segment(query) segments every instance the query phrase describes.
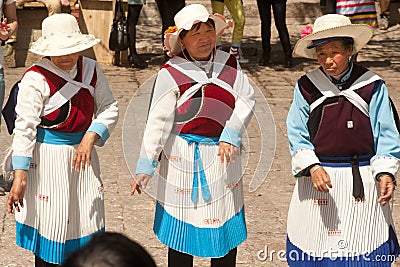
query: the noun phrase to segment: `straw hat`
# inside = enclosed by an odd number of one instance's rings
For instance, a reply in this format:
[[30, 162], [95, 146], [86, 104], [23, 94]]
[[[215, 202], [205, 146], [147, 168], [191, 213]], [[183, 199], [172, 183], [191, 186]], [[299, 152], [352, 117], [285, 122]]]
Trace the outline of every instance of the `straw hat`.
[[[352, 24], [349, 18], [345, 16], [337, 14], [328, 14], [320, 17], [315, 20], [312, 33], [298, 40], [293, 51], [293, 56], [298, 57], [303, 57], [313, 59], [317, 59], [317, 56], [315, 46], [325, 43], [338, 37], [350, 37], [354, 40], [353, 49], [353, 55], [363, 48], [373, 36], [373, 29], [371, 26], [364, 24]], [[325, 38], [331, 38], [324, 42], [320, 40]], [[317, 40], [321, 42], [314, 42]]]
[[179, 35], [182, 30], [190, 30], [195, 23], [202, 22], [206, 22], [209, 18], [213, 20], [215, 24], [216, 34], [217, 37], [221, 36], [226, 28], [233, 27], [233, 22], [229, 21], [228, 23], [225, 18], [219, 14], [210, 14], [204, 6], [200, 4], [192, 4], [183, 8], [175, 15], [174, 19], [176, 26], [171, 27], [165, 31], [164, 50], [168, 51], [167, 55], [172, 56], [178, 54], [181, 50], [181, 41]]
[[64, 13], [62, 14], [55, 14], [44, 19], [42, 23], [42, 36], [37, 41], [32, 43], [29, 50], [30, 51], [36, 54], [44, 56], [60, 56], [79, 52], [87, 49], [99, 43], [101, 39], [97, 39], [91, 34], [81, 34], [76, 18], [69, 14]]

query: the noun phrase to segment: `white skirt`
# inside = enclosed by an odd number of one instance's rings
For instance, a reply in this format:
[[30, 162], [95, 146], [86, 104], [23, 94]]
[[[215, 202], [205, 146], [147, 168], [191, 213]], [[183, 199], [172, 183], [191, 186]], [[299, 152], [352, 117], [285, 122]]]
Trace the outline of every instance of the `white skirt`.
[[[352, 195], [353, 181], [351, 167], [342, 168], [324, 167], [331, 179], [332, 187], [328, 193], [320, 192], [314, 189], [310, 177], [301, 177], [297, 179], [289, 209], [287, 230], [288, 234], [287, 249], [287, 259], [291, 266], [353, 266], [354, 262], [358, 262], [356, 266], [390, 266], [390, 262], [380, 263], [370, 261], [370, 265], [363, 261], [367, 257], [356, 257], [384, 253], [386, 258], [393, 260], [398, 252], [398, 245], [394, 230], [389, 203], [384, 206], [377, 202], [380, 193], [378, 184], [372, 176], [370, 166], [362, 166], [360, 170], [364, 188], [365, 198], [363, 202], [357, 202]], [[305, 254], [309, 258], [313, 258], [315, 262], [308, 264], [303, 264]], [[335, 258], [344, 258], [333, 264]], [[353, 262], [349, 264], [346, 260]]]
[[17, 230], [17, 244], [26, 249], [33, 251], [35, 255], [48, 262], [59, 264], [71, 253], [84, 245], [93, 233], [104, 230], [104, 207], [103, 186], [100, 177], [100, 170], [98, 157], [94, 148], [91, 155], [91, 166], [87, 167], [85, 171], [78, 172], [72, 169], [72, 160], [78, 145], [57, 145], [41, 143], [36, 143], [30, 168], [28, 172], [26, 190], [24, 200], [24, 208], [15, 214]]
[[[237, 159], [235, 163], [231, 162], [228, 166], [220, 161], [218, 154], [218, 145], [198, 144], [209, 190], [211, 194], [211, 199], [207, 201], [203, 199], [202, 186], [200, 180], [197, 188], [192, 188], [194, 176], [194, 156], [195, 144], [188, 145], [187, 141], [176, 135], [171, 135], [164, 148], [160, 166], [161, 180], [159, 178], [157, 203], [154, 230], [161, 242], [174, 249], [191, 255], [211, 258], [222, 257], [245, 240], [247, 236], [244, 214], [241, 158]], [[192, 190], [198, 190], [198, 200], [195, 204], [191, 198]]]

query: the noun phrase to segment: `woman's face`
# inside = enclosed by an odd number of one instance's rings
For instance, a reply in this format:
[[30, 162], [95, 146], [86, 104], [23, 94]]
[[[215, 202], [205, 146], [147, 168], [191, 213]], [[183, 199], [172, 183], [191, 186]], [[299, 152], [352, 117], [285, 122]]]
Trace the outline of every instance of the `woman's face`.
[[348, 61], [352, 54], [352, 48], [346, 49], [343, 44], [341, 40], [335, 40], [337, 41], [332, 41], [328, 43], [320, 45], [316, 47], [318, 61], [319, 63], [327, 74], [332, 76], [336, 76], [344, 72], [348, 67]]
[[56, 66], [65, 71], [68, 71], [72, 69], [77, 63], [80, 53], [78, 52], [76, 53], [60, 56], [52, 56], [50, 57], [52, 61]]
[[183, 37], [181, 41], [184, 46], [191, 56], [193, 58], [197, 60], [208, 60], [211, 53], [216, 43], [216, 32], [214, 28], [210, 25], [206, 23], [200, 22], [201, 23], [200, 27], [196, 30], [197, 29], [192, 29], [188, 31], [186, 35]]

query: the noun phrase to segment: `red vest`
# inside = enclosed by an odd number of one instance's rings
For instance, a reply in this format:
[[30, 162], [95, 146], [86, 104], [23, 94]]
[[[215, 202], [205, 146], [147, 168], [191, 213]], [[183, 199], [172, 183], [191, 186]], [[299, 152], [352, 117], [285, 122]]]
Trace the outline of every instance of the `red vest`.
[[[211, 137], [219, 137], [224, 129], [226, 122], [231, 116], [235, 107], [235, 96], [226, 90], [214, 84], [208, 84], [202, 87], [202, 88], [175, 111], [175, 122], [173, 131], [185, 134], [193, 134]], [[191, 78], [169, 65], [164, 66], [174, 79], [179, 88], [180, 96], [188, 89], [196, 83]], [[219, 78], [233, 87], [233, 85], [236, 79], [237, 71], [236, 61], [234, 57], [232, 57], [226, 62], [226, 66], [219, 75]]]
[[[62, 132], [82, 132], [87, 130], [91, 124], [94, 111], [94, 99], [89, 90], [83, 88], [62, 106], [51, 113], [42, 117], [39, 127], [46, 128]], [[30, 71], [34, 71], [40, 73], [45, 77], [46, 81], [50, 88], [50, 97], [63, 87], [67, 82], [62, 78], [48, 70], [39, 66], [33, 66], [27, 70]], [[77, 68], [78, 72], [74, 80], [82, 83], [82, 56], [78, 58]], [[95, 87], [97, 80], [97, 74], [95, 69], [90, 85]]]

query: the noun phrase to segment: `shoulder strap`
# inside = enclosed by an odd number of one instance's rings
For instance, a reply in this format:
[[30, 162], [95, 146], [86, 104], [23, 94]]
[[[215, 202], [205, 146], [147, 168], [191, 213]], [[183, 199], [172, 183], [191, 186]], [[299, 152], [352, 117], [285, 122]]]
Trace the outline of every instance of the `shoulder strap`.
[[340, 91], [326, 76], [319, 68], [313, 71], [306, 74], [306, 75], [310, 80], [322, 94], [323, 96], [311, 103], [310, 108], [310, 112], [314, 110], [318, 106], [324, 102], [327, 98], [337, 96], [344, 96], [356, 107], [368, 117], [369, 117], [369, 105], [365, 102], [363, 98], [357, 94], [354, 90], [361, 88], [371, 83], [381, 79], [379, 76], [370, 71], [366, 72], [357, 79], [348, 89]]
[[214, 62], [214, 68], [219, 68], [214, 70], [211, 78], [207, 77], [207, 75], [198, 67], [191, 62], [190, 62], [180, 57], [176, 56], [170, 60], [169, 64], [174, 68], [186, 75], [195, 81], [196, 83], [182, 94], [177, 101], [177, 108], [179, 107], [189, 99], [202, 87], [207, 84], [215, 84], [223, 88], [233, 94], [233, 89], [231, 85], [221, 80], [216, 76], [224, 66], [226, 62], [229, 57], [223, 58], [222, 62], [217, 62], [219, 63]]
[[94, 92], [94, 87], [90, 85], [90, 83], [93, 77], [95, 69], [95, 61], [91, 60], [87, 58], [83, 57], [82, 68], [82, 82], [75, 81], [70, 77], [64, 73], [55, 68], [50, 64], [44, 60], [41, 61], [34, 65], [40, 66], [44, 68], [67, 81], [68, 82], [53, 95], [45, 101], [41, 116], [47, 115], [51, 113], [60, 107], [73, 97], [82, 88], [88, 89], [93, 96]]

